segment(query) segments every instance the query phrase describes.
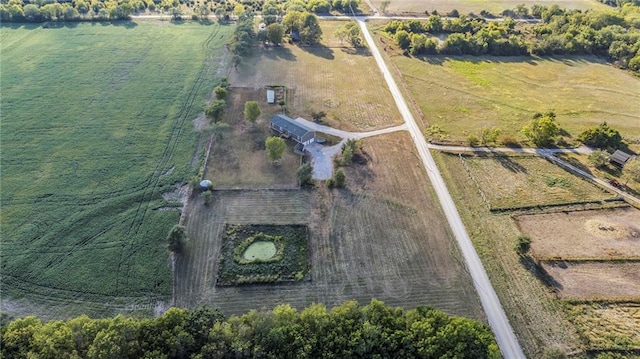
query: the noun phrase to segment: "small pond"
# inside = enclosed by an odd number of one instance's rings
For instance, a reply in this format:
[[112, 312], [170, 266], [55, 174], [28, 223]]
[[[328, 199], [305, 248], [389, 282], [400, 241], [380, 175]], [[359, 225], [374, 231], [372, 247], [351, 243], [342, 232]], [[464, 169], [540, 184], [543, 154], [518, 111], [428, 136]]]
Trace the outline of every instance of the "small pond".
[[261, 260], [267, 260], [273, 258], [276, 254], [277, 251], [275, 243], [271, 241], [256, 241], [249, 246], [243, 253], [243, 259], [250, 261]]

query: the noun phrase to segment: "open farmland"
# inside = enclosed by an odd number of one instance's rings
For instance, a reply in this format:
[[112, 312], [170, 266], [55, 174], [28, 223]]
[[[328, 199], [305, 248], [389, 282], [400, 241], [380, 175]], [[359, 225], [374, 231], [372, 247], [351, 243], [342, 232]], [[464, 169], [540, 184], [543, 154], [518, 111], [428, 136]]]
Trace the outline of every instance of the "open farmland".
[[106, 315], [121, 311], [141, 311], [150, 314], [157, 304], [170, 301], [172, 280], [165, 240], [168, 231], [179, 219], [178, 203], [168, 203], [161, 195], [194, 173], [198, 163], [192, 159], [198, 136], [191, 121], [202, 109], [214, 86], [231, 27], [185, 22], [178, 25], [150, 21], [108, 24], [92, 23], [56, 24], [49, 28], [34, 26], [4, 26], [0, 27], [2, 59], [2, 131], [1, 135], [2, 201], [0, 260], [2, 264], [2, 310], [14, 315], [37, 314], [44, 318], [63, 317], [80, 314]]
[[613, 196], [589, 182], [580, 178], [540, 157], [534, 156], [516, 156], [502, 155], [490, 156], [481, 155], [477, 156], [460, 156], [467, 170], [481, 191], [485, 196], [491, 209], [526, 207], [545, 205], [554, 205], [568, 203], [599, 201], [612, 198]]
[[[265, 91], [258, 91], [249, 88], [230, 88], [227, 98], [227, 109], [224, 120], [230, 127], [226, 129], [217, 129], [218, 135], [214, 134], [214, 138], [209, 156], [205, 178], [211, 180], [216, 189], [228, 188], [297, 188], [297, 177], [296, 172], [301, 164], [302, 157], [293, 151], [293, 142], [289, 141], [283, 157], [275, 164], [266, 159], [265, 139], [275, 134], [269, 129], [269, 120], [274, 113], [281, 113], [279, 105], [267, 105], [265, 99]], [[258, 101], [262, 114], [255, 124], [247, 123], [243, 117], [244, 105], [246, 101]]]
[[640, 259], [640, 210], [630, 207], [614, 209], [551, 213], [519, 216], [515, 218], [522, 232], [532, 238], [532, 250], [537, 260], [620, 259]]
[[[442, 56], [429, 57], [424, 60], [402, 56], [392, 56], [391, 60], [400, 71], [402, 78], [429, 125], [437, 125], [443, 130], [445, 139], [465, 142], [469, 134], [479, 135], [482, 127], [499, 127], [505, 135], [520, 137], [519, 129], [532, 118], [534, 113], [552, 110], [558, 115], [558, 124], [574, 138], [587, 128], [595, 126], [604, 121], [621, 132], [624, 137], [631, 139], [640, 138], [640, 80], [626, 72], [615, 68], [597, 57], [541, 59], [534, 58], [466, 57], [449, 58]], [[384, 43], [392, 40], [383, 38]]]
[[367, 49], [358, 49], [341, 44], [334, 34], [335, 30], [344, 24], [344, 21], [320, 21], [324, 39], [321, 46], [303, 47], [287, 44], [283, 47], [256, 48], [253, 56], [247, 59], [228, 76], [233, 86], [259, 89], [271, 85], [285, 85], [289, 90], [287, 106], [289, 116], [293, 118], [300, 116], [311, 120], [311, 112], [324, 111], [328, 116], [323, 119], [328, 125], [348, 131], [378, 129], [400, 124], [402, 120], [398, 113], [394, 102], [373, 58]]
[[[178, 261], [176, 297], [178, 305], [194, 306], [208, 304], [221, 308], [227, 314], [242, 312], [252, 308], [271, 307], [285, 302], [299, 308], [316, 301], [331, 306], [351, 298], [367, 303], [373, 296], [394, 306], [412, 307], [427, 305], [458, 315], [479, 319], [483, 319], [481, 306], [441, 211], [433, 200], [426, 175], [420, 166], [408, 133], [399, 133], [367, 139], [365, 143], [368, 163], [347, 168], [348, 186], [342, 190], [329, 190], [322, 186], [312, 191], [296, 190], [256, 190], [214, 191], [214, 201], [208, 208], [198, 199], [189, 207], [186, 224], [191, 242], [187, 257]], [[219, 287], [214, 285], [224, 224], [308, 224], [310, 232], [311, 281], [286, 284]]]
[[[395, 14], [411, 13], [424, 14], [425, 10], [430, 13], [435, 10], [442, 14], [455, 9], [461, 14], [467, 14], [471, 12], [478, 14], [483, 10], [496, 14], [500, 13], [506, 9], [514, 9], [517, 5], [522, 4], [530, 8], [531, 6], [536, 4], [548, 6], [556, 4], [562, 8], [586, 10], [592, 8], [605, 8], [607, 6], [595, 0], [390, 0], [386, 13]], [[383, 1], [377, 0], [372, 0], [373, 5], [379, 10]]]

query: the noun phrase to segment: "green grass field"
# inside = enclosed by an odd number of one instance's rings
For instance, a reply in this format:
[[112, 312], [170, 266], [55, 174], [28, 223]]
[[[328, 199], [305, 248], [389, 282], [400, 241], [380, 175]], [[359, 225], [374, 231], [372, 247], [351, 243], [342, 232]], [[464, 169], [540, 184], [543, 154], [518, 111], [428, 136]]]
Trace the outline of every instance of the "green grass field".
[[165, 242], [167, 231], [180, 219], [178, 210], [157, 210], [167, 205], [161, 193], [172, 189], [175, 182], [185, 180], [195, 173], [199, 162], [193, 159], [198, 134], [192, 124], [216, 84], [216, 69], [220, 67], [225, 44], [233, 28], [188, 22], [178, 24], [151, 21], [109, 24], [93, 23], [61, 24], [54, 28], [35, 26], [4, 26], [0, 27], [2, 59], [1, 67], [2, 100], [1, 167], [2, 236], [1, 247], [3, 308], [12, 300], [54, 306], [72, 301], [81, 305], [67, 313], [48, 312], [50, 317], [80, 314], [83, 302], [98, 316], [137, 303], [138, 307], [152, 307], [156, 301], [170, 299], [172, 279]]
[[449, 139], [463, 141], [471, 134], [479, 135], [481, 127], [499, 127], [504, 134], [522, 137], [519, 132], [523, 125], [537, 112], [555, 111], [559, 125], [574, 139], [581, 132], [604, 121], [620, 131], [624, 137], [635, 140], [640, 138], [640, 79], [614, 67], [594, 57], [582, 58], [560, 58], [550, 59], [494, 57], [430, 57], [425, 61], [403, 56], [393, 56], [392, 61], [402, 74], [403, 80], [417, 103], [429, 125], [439, 125]]
[[614, 197], [591, 183], [572, 174], [540, 157], [532, 156], [510, 156], [498, 155], [496, 156], [463, 156], [464, 162], [468, 171], [474, 179], [484, 194], [492, 209], [535, 206], [540, 205], [553, 205], [585, 201], [600, 201]]

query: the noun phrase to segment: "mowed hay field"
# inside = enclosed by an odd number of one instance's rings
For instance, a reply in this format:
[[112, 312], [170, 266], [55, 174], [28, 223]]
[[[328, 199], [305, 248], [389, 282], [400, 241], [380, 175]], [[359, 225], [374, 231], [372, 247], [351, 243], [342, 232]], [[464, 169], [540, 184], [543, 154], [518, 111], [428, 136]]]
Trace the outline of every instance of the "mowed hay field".
[[447, 140], [465, 141], [470, 134], [478, 135], [483, 127], [499, 127], [504, 134], [524, 139], [520, 134], [521, 127], [528, 122], [536, 112], [554, 111], [557, 115], [558, 124], [574, 138], [587, 128], [596, 126], [604, 121], [621, 132], [624, 138], [632, 140], [640, 139], [640, 80], [627, 72], [617, 69], [596, 57], [550, 59], [491, 57], [461, 57], [451, 58], [439, 56], [429, 57], [426, 61], [403, 56], [392, 56], [391, 60], [401, 73], [402, 79], [423, 114], [427, 125], [439, 125]]
[[2, 264], [2, 310], [14, 315], [37, 314], [44, 318], [63, 317], [80, 314], [107, 315], [124, 310], [151, 313], [157, 303], [170, 300], [172, 279], [165, 239], [169, 230], [179, 219], [178, 203], [168, 203], [161, 194], [175, 189], [174, 183], [189, 178], [199, 166], [193, 153], [198, 137], [191, 122], [202, 109], [214, 86], [231, 28], [187, 22], [178, 25], [162, 22], [142, 22], [57, 24], [52, 28], [29, 25], [0, 26], [2, 61], [2, 131], [1, 135], [2, 201], [0, 260]]
[[590, 348], [603, 349], [609, 348], [616, 349], [627, 349], [631, 348], [640, 349], [640, 308], [640, 303], [617, 303], [613, 304], [601, 303], [584, 303], [571, 306], [571, 313], [572, 319], [586, 339]]
[[[593, 8], [605, 8], [607, 6], [595, 0], [393, 0], [389, 2], [386, 13], [392, 14], [396, 13], [400, 14], [405, 13], [415, 13], [424, 14], [425, 10], [430, 13], [436, 10], [441, 14], [448, 12], [455, 9], [461, 14], [467, 14], [471, 12], [478, 14], [483, 10], [496, 14], [500, 13], [506, 9], [514, 9], [519, 4], [523, 4], [529, 8], [536, 4], [549, 6], [556, 4], [562, 8], [586, 10]], [[383, 2], [378, 0], [371, 1], [378, 10]]]
[[[214, 134], [207, 167], [205, 178], [211, 180], [216, 189], [243, 188], [298, 188], [298, 182], [296, 172], [302, 163], [302, 157], [293, 151], [294, 141], [287, 141], [287, 147], [281, 159], [276, 164], [266, 158], [265, 140], [269, 137], [278, 135], [269, 128], [269, 121], [274, 113], [281, 113], [279, 105], [268, 105], [265, 100], [265, 91], [257, 91], [251, 88], [230, 88], [227, 97], [227, 108], [224, 122], [230, 126], [226, 129], [218, 129], [218, 134]], [[257, 101], [261, 109], [261, 115], [254, 125], [244, 120], [244, 105], [246, 101]]]
[[459, 158], [466, 166], [466, 171], [474, 180], [479, 190], [484, 194], [490, 208], [495, 209], [526, 207], [545, 205], [554, 205], [568, 203], [600, 201], [613, 198], [613, 195], [548, 161], [538, 156], [508, 155], [486, 155], [470, 156], [464, 155]]
[[321, 45], [312, 47], [287, 44], [282, 47], [254, 48], [254, 55], [230, 73], [229, 78], [232, 86], [253, 88], [257, 89], [272, 85], [284, 85], [289, 89], [287, 106], [288, 114], [292, 119], [299, 116], [311, 120], [311, 112], [323, 111], [328, 115], [323, 120], [327, 125], [350, 131], [379, 129], [403, 123], [394, 102], [373, 57], [367, 49], [358, 49], [342, 44], [334, 35], [335, 30], [344, 24], [344, 21], [319, 21], [324, 35]]
[[[432, 306], [452, 314], [485, 320], [479, 301], [443, 215], [433, 199], [426, 174], [420, 165], [409, 135], [403, 132], [366, 139], [364, 147], [370, 161], [365, 165], [356, 165], [346, 168], [348, 180], [347, 189], [329, 190], [323, 185], [313, 190], [259, 190], [215, 191], [212, 205], [208, 207], [197, 201], [188, 209], [187, 226], [191, 240], [188, 255], [179, 261], [177, 272], [177, 305], [193, 306], [207, 304], [221, 308], [227, 314], [242, 312], [252, 308], [271, 307], [281, 303], [290, 303], [298, 309], [316, 301], [331, 307], [348, 299], [356, 299], [364, 303], [375, 297], [393, 306], [409, 307]], [[282, 285], [250, 285], [234, 287], [215, 287], [214, 282], [224, 223], [239, 224], [308, 224], [310, 231], [311, 281]]]

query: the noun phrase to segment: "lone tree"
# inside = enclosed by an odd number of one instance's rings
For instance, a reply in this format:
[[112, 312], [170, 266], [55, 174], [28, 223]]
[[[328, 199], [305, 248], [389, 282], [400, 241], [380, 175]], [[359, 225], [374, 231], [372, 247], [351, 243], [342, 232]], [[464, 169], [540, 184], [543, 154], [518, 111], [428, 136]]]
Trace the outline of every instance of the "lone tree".
[[174, 225], [170, 231], [167, 238], [169, 249], [172, 252], [176, 254], [182, 253], [183, 250], [186, 243], [187, 238], [186, 227], [179, 225]]
[[286, 147], [285, 140], [279, 137], [271, 136], [266, 139], [265, 143], [267, 155], [267, 158], [271, 161], [275, 162], [282, 158]]
[[284, 36], [284, 27], [281, 25], [277, 23], [272, 23], [266, 27], [266, 40], [274, 44], [278, 44], [282, 43], [282, 40]]
[[223, 115], [226, 108], [226, 104], [224, 100], [215, 100], [205, 111], [206, 116], [210, 119], [215, 123], [220, 121], [221, 120]]
[[606, 166], [609, 158], [609, 154], [606, 151], [602, 150], [596, 150], [589, 154], [588, 159], [594, 166], [598, 168], [602, 168]]
[[530, 250], [531, 245], [531, 241], [530, 237], [526, 236], [518, 236], [516, 240], [515, 246], [515, 250], [518, 255], [523, 256], [527, 255]]
[[306, 184], [311, 184], [312, 180], [313, 167], [312, 167], [310, 163], [306, 163], [297, 169], [297, 176], [301, 186], [308, 185]]
[[257, 119], [260, 115], [261, 111], [258, 105], [257, 101], [247, 101], [246, 103], [245, 101], [244, 112], [244, 117], [246, 121], [251, 123], [255, 123]]
[[551, 144], [560, 133], [560, 128], [557, 123], [555, 113], [550, 111], [544, 114], [538, 113], [535, 114], [530, 122], [522, 128], [521, 132], [537, 146], [543, 146]]
[[611, 148], [616, 150], [620, 145], [622, 141], [622, 137], [620, 133], [605, 122], [602, 122], [599, 126], [587, 129], [578, 136], [578, 140], [588, 146], [603, 149]]
[[331, 188], [343, 188], [346, 182], [346, 176], [343, 170], [341, 169], [340, 169], [335, 172], [334, 176], [327, 181], [327, 185]]

